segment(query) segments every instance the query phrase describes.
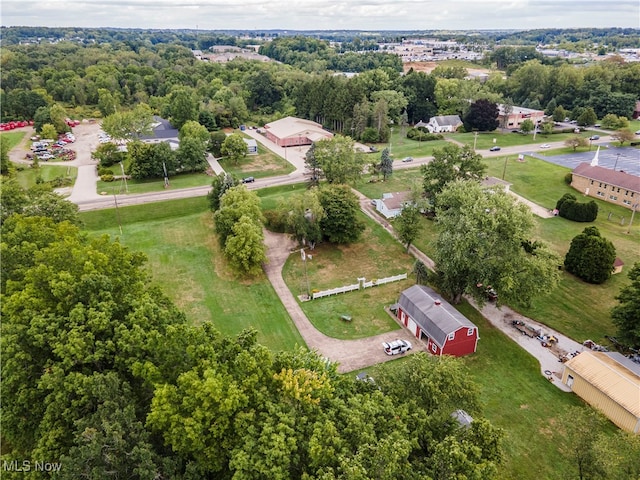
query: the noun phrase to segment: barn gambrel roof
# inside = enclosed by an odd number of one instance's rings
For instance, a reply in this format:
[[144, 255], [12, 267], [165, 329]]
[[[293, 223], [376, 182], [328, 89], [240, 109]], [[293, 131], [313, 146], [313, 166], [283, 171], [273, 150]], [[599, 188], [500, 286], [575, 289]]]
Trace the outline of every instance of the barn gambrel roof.
[[477, 326], [454, 308], [432, 289], [422, 285], [414, 285], [401, 293], [398, 303], [401, 309], [411, 317], [430, 338], [443, 348], [449, 334], [455, 332], [461, 328], [473, 328], [477, 330]]

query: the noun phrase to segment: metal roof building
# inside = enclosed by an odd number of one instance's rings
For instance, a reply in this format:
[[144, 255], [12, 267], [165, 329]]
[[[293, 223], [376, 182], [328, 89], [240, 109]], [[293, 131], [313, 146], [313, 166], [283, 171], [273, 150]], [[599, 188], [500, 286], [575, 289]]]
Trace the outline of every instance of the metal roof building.
[[446, 355], [461, 356], [475, 352], [479, 338], [477, 326], [442, 298], [439, 294], [429, 287], [421, 285], [414, 285], [402, 292], [398, 301], [396, 314], [402, 324], [406, 326], [416, 337], [427, 341], [427, 348], [434, 355]]
[[588, 403], [599, 410], [621, 429], [634, 433], [640, 433], [640, 365], [616, 352], [606, 352], [584, 351], [565, 363], [562, 380], [575, 393]]

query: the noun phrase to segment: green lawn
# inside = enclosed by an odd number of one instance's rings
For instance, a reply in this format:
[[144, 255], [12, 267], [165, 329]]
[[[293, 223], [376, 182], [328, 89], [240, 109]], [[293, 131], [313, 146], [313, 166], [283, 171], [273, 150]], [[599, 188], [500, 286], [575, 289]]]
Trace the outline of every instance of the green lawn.
[[390, 154], [394, 160], [400, 160], [405, 157], [409, 156], [417, 158], [422, 157], [432, 156], [434, 149], [443, 147], [449, 143], [445, 140], [440, 140], [420, 142], [406, 138], [406, 128], [404, 135], [394, 130], [390, 144], [375, 144], [380, 152], [368, 154], [365, 157], [368, 164], [374, 161], [379, 162], [382, 150], [385, 148], [390, 148]]
[[419, 168], [408, 168], [410, 169], [395, 170], [390, 178], [385, 181], [377, 181], [377, 176], [375, 182], [369, 182], [370, 178], [365, 176], [364, 178], [356, 183], [355, 188], [368, 197], [374, 199], [382, 198], [383, 193], [399, 192], [409, 190], [411, 185], [415, 183], [422, 189], [422, 177]]
[[[190, 173], [186, 174], [178, 174], [169, 178], [170, 185], [169, 188], [173, 190], [210, 185], [212, 181], [212, 177], [204, 173]], [[130, 194], [137, 194], [161, 191], [165, 191], [164, 180], [156, 178], [145, 180], [127, 180], [126, 188]], [[124, 182], [118, 180], [111, 182], [104, 182], [100, 180], [97, 183], [97, 192], [102, 192], [122, 194], [126, 192]], [[119, 173], [117, 166], [112, 168], [117, 176]]]
[[237, 165], [225, 158], [218, 161], [225, 171], [240, 178], [250, 176], [256, 178], [260, 178], [290, 174], [296, 168], [290, 163], [267, 149], [262, 144], [258, 143], [258, 155], [249, 155]]
[[46, 165], [40, 164], [40, 168], [32, 168], [26, 165], [22, 166], [16, 173], [16, 177], [17, 181], [23, 188], [27, 189], [35, 185], [40, 179], [45, 182], [48, 182], [60, 177], [64, 178], [69, 177], [75, 181], [77, 174], [77, 168], [72, 166], [54, 165]]
[[[298, 255], [290, 255], [283, 270], [283, 276], [290, 290], [297, 296], [307, 292], [307, 279], [311, 290], [323, 290], [358, 283], [357, 278], [362, 277], [369, 280], [405, 273], [410, 274], [408, 279], [381, 286], [301, 303], [302, 309], [316, 328], [329, 336], [346, 339], [360, 338], [377, 334], [399, 328], [397, 324], [385, 311], [384, 307], [396, 302], [401, 292], [413, 284], [411, 273], [413, 258], [406, 253], [400, 244], [375, 222], [361, 215], [367, 226], [360, 242], [346, 246], [339, 246], [328, 244], [320, 244], [312, 253], [312, 259], [306, 261], [306, 276], [304, 263]], [[353, 319], [348, 324], [338, 318], [344, 314], [350, 315]]]
[[0, 133], [0, 142], [4, 143], [6, 142], [9, 147], [7, 151], [9, 151], [21, 142], [27, 133], [23, 131], [8, 131]]
[[[475, 140], [475, 144], [477, 152], [487, 151], [494, 145], [502, 147], [529, 145], [536, 147], [540, 144], [562, 141], [574, 136], [576, 134], [570, 133], [561, 133], [546, 135], [537, 132], [535, 140], [533, 138], [533, 133], [528, 134], [508, 133], [501, 133], [497, 131], [493, 132], [480, 132]], [[449, 138], [464, 144], [474, 145], [474, 133], [454, 133], [445, 135]], [[593, 133], [586, 131], [580, 134], [580, 136], [587, 138]]]
[[258, 341], [273, 350], [289, 350], [305, 344], [265, 275], [252, 280], [237, 278], [230, 274], [213, 231], [212, 217], [204, 198], [199, 198], [120, 208], [119, 213], [122, 225], [122, 237], [119, 232], [115, 209], [82, 213], [81, 217], [90, 233], [97, 235], [107, 233], [132, 249], [146, 253], [152, 278], [186, 315], [189, 321], [196, 324], [210, 320], [224, 335], [234, 335], [249, 327], [255, 327], [258, 331]]

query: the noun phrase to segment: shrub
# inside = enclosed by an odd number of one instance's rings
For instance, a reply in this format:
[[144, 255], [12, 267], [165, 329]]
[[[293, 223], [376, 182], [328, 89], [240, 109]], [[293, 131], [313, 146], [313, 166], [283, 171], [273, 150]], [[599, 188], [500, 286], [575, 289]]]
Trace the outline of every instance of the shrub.
[[114, 175], [110, 174], [106, 174], [100, 176], [101, 181], [106, 182], [113, 182], [115, 179]]
[[567, 185], [570, 185], [572, 181], [572, 174], [573, 173], [569, 172], [564, 176], [564, 180]]
[[616, 252], [615, 248], [611, 242], [602, 236], [596, 226], [591, 226], [584, 229], [582, 233], [573, 238], [569, 250], [566, 255], [564, 265], [567, 271], [590, 283], [597, 284], [603, 283], [610, 277], [613, 270], [613, 266], [616, 256]]
[[73, 179], [69, 177], [56, 177], [48, 182], [52, 187], [53, 188], [57, 188], [69, 186], [73, 184]]
[[276, 210], [267, 210], [263, 212], [265, 220], [265, 226], [270, 230], [277, 233], [285, 233], [286, 229], [286, 221], [284, 215], [280, 212]]
[[556, 204], [556, 208], [558, 211], [559, 216], [577, 222], [593, 222], [597, 217], [598, 211], [598, 207], [595, 201], [591, 200], [590, 202], [584, 203], [577, 202], [575, 195], [567, 192]]
[[112, 170], [99, 165], [98, 168], [98, 174], [99, 176], [108, 175], [113, 175], [114, 172]]
[[444, 138], [443, 134], [437, 134], [431, 133], [427, 131], [422, 127], [417, 128], [412, 128], [407, 132], [406, 137], [409, 139], [417, 141], [431, 141], [440, 140]]
[[369, 127], [364, 130], [361, 137], [361, 140], [366, 143], [377, 143], [379, 140], [379, 135], [377, 130], [371, 127]]

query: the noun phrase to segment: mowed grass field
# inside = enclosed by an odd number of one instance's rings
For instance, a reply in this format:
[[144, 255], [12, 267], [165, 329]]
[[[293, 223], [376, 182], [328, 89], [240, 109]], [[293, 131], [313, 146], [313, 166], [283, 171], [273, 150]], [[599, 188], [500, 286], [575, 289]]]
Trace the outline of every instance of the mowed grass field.
[[[364, 278], [368, 281], [400, 274], [407, 273], [408, 279], [366, 289], [322, 298], [301, 303], [301, 307], [309, 319], [317, 329], [331, 337], [349, 339], [366, 337], [397, 329], [398, 325], [383, 308], [397, 302], [401, 292], [413, 284], [411, 272], [414, 260], [384, 229], [367, 217], [361, 214], [361, 220], [365, 222], [366, 227], [359, 242], [348, 245], [339, 245], [323, 244], [310, 252], [313, 258], [306, 261], [306, 274], [304, 263], [299, 255], [291, 256], [286, 263], [283, 273], [285, 281], [292, 292], [297, 295], [306, 293], [307, 281], [311, 291], [319, 291], [358, 283], [358, 278]], [[341, 315], [349, 315], [352, 319], [349, 323], [340, 319]]]
[[258, 341], [273, 350], [290, 350], [305, 344], [265, 275], [249, 280], [237, 278], [230, 274], [213, 231], [213, 220], [205, 198], [199, 198], [120, 208], [119, 215], [122, 226], [122, 236], [119, 229], [115, 209], [82, 213], [81, 217], [87, 230], [93, 235], [108, 234], [133, 250], [144, 252], [148, 257], [148, 268], [153, 280], [186, 315], [189, 321], [195, 324], [211, 321], [222, 334], [234, 336], [246, 328], [253, 327], [258, 330]]
[[[398, 325], [383, 308], [397, 302], [401, 291], [413, 284], [410, 273], [413, 266], [413, 259], [393, 237], [375, 222], [361, 213], [359, 217], [366, 227], [359, 241], [349, 245], [320, 244], [313, 250], [306, 250], [309, 255], [305, 264], [300, 255], [290, 255], [283, 269], [283, 277], [292, 293], [299, 297], [307, 293], [307, 288], [318, 291], [358, 283], [358, 278], [364, 277], [367, 281], [404, 273], [410, 274], [408, 279], [380, 286], [300, 303], [301, 307], [314, 326], [328, 336], [344, 339], [361, 338], [397, 329]], [[306, 187], [302, 184], [278, 187], [259, 190], [263, 208], [271, 210], [285, 202], [290, 195], [302, 193]], [[350, 323], [339, 318], [344, 314], [353, 317]]]

